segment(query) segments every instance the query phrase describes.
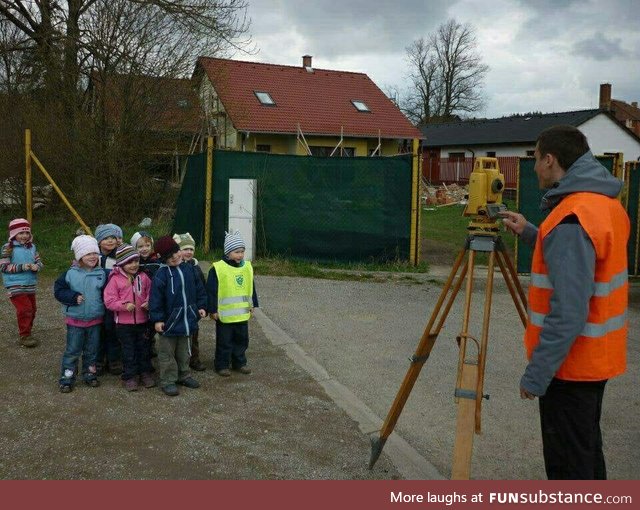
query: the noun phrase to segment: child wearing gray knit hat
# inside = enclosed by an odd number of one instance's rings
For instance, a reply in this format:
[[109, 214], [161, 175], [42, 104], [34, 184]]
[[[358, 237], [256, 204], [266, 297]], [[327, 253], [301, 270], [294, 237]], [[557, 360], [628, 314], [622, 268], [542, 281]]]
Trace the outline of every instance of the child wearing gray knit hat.
[[231, 369], [248, 376], [252, 370], [247, 366], [246, 352], [249, 342], [248, 324], [254, 308], [258, 306], [258, 301], [251, 262], [244, 259], [245, 243], [239, 231], [226, 234], [224, 244], [224, 256], [222, 260], [215, 262], [209, 272], [206, 285], [208, 296], [208, 311], [216, 323], [216, 342], [214, 368], [220, 376], [227, 377], [231, 375]]

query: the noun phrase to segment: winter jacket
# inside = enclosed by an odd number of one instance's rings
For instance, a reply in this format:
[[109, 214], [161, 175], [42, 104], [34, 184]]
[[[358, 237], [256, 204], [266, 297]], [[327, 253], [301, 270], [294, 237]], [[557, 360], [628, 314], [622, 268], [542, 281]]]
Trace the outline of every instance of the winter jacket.
[[[142, 308], [143, 304], [149, 301], [151, 285], [151, 281], [145, 273], [140, 272], [132, 278], [117, 266], [112, 269], [109, 275], [107, 284], [104, 293], [104, 302], [106, 307], [110, 310], [114, 312], [114, 319], [117, 324], [143, 324], [147, 322], [148, 318], [148, 313], [146, 309]], [[133, 303], [135, 307], [134, 311], [128, 311], [124, 303]]]
[[[100, 318], [104, 315], [105, 309], [102, 296], [102, 292], [106, 278], [103, 269], [97, 267], [91, 270], [86, 270], [77, 265], [72, 267], [60, 276], [54, 283], [54, 296], [63, 305], [62, 309], [64, 316], [85, 321], [89, 321]], [[76, 303], [79, 295], [83, 295], [85, 300], [80, 304]]]
[[149, 319], [153, 322], [164, 322], [163, 336], [188, 336], [198, 330], [198, 322], [200, 318], [198, 310], [207, 308], [207, 296], [204, 286], [193, 267], [183, 262], [179, 265], [174, 267], [163, 265], [159, 268], [153, 280], [150, 301]]
[[[4, 286], [8, 288], [35, 288], [37, 280], [37, 273], [29, 269], [25, 270], [23, 265], [36, 263], [42, 267], [35, 245], [31, 243], [24, 245], [15, 240], [11, 242], [12, 244], [11, 255], [2, 259], [5, 263], [0, 265]], [[2, 249], [3, 254], [8, 252], [9, 245], [5, 244]]]

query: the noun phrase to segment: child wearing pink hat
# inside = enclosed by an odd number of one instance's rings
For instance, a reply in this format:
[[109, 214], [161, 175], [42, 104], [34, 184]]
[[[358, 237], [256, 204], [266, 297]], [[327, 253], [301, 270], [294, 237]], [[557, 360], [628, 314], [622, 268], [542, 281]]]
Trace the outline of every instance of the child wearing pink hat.
[[20, 345], [27, 347], [35, 347], [38, 343], [36, 339], [31, 336], [32, 328], [36, 313], [36, 298], [37, 276], [43, 265], [34, 243], [31, 231], [31, 226], [27, 220], [22, 218], [17, 218], [10, 221], [8, 242], [2, 246], [0, 258], [0, 270], [5, 288], [7, 289], [10, 300], [16, 309]]

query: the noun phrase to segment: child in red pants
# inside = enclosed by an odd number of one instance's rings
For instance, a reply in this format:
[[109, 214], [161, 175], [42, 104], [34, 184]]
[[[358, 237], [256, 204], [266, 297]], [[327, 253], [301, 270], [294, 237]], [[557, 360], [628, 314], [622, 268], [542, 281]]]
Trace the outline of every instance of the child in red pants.
[[34, 347], [39, 343], [31, 335], [32, 328], [36, 313], [36, 296], [37, 274], [42, 267], [42, 262], [34, 244], [29, 222], [22, 218], [16, 218], [9, 223], [9, 242], [2, 246], [0, 258], [0, 271], [2, 275], [4, 285], [8, 292], [10, 299], [16, 310], [19, 333], [19, 343], [25, 347]]

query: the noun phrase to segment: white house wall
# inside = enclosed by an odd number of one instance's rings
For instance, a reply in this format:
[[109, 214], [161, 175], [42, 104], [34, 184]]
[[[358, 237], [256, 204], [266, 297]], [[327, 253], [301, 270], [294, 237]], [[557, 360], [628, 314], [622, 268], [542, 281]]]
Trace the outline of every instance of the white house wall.
[[624, 156], [624, 161], [636, 161], [640, 156], [640, 144], [627, 129], [619, 125], [604, 114], [599, 114], [578, 127], [584, 133], [594, 154], [603, 154], [606, 152], [622, 152]]
[[469, 150], [465, 150], [459, 147], [442, 147], [440, 155], [441, 158], [448, 158], [450, 153], [458, 153], [465, 152], [465, 157], [472, 158], [475, 152], [475, 157], [486, 157], [488, 152], [495, 152], [497, 157], [522, 157], [526, 156], [527, 150], [535, 150], [535, 144], [531, 144], [530, 146], [522, 145], [486, 146], [472, 146], [474, 153]]

